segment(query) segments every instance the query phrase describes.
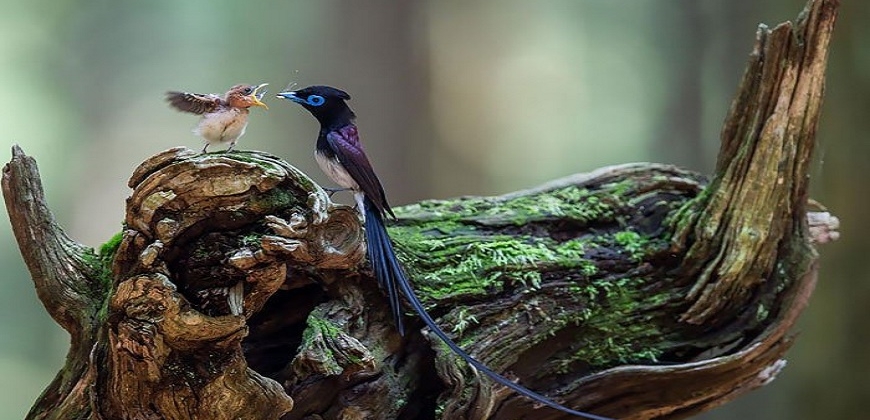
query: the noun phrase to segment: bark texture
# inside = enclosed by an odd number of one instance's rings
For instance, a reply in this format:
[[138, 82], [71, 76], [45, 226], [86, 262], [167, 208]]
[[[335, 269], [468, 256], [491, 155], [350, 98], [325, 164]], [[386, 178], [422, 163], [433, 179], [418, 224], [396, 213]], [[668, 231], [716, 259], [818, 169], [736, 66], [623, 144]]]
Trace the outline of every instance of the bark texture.
[[[823, 89], [827, 50], [838, 6], [837, 0], [812, 0], [796, 24], [761, 27], [743, 80], [724, 127], [717, 171], [710, 179], [669, 165], [631, 164], [605, 168], [508, 195], [424, 202], [400, 208], [390, 231], [419, 296], [442, 327], [480, 361], [573, 408], [621, 419], [682, 418], [710, 409], [773, 380], [793, 339], [788, 333], [812, 293], [817, 271], [815, 244], [837, 239], [837, 219], [826, 212], [808, 210], [808, 177]], [[358, 419], [381, 418], [558, 419], [563, 414], [534, 405], [470, 370], [411, 316], [405, 338], [394, 332], [386, 303], [366, 265], [363, 231], [354, 209], [332, 203], [322, 189], [282, 159], [260, 152], [197, 154], [185, 148], [172, 149], [145, 160], [132, 175], [124, 230], [96, 252], [68, 238], [47, 209], [35, 162], [16, 146], [3, 172], [3, 191], [14, 232], [42, 302], [53, 318], [70, 333], [72, 342], [66, 365], [31, 409], [28, 419]]]

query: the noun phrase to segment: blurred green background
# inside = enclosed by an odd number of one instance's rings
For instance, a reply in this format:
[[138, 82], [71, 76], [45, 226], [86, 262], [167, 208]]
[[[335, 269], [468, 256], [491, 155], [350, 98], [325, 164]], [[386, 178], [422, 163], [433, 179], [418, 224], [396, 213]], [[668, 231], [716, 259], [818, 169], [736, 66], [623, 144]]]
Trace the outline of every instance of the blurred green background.
[[[804, 0], [494, 1], [169, 1], [0, 0], [0, 115], [2, 162], [14, 142], [38, 160], [51, 207], [72, 238], [96, 247], [121, 228], [129, 173], [145, 157], [174, 146], [202, 147], [191, 131], [198, 118], [169, 110], [162, 98], [167, 89], [220, 93], [236, 82], [269, 82], [273, 93], [287, 85], [331, 84], [350, 91], [366, 147], [394, 204], [469, 194], [496, 194], [529, 187], [556, 177], [629, 161], [660, 161], [709, 173], [715, 163], [719, 130], [760, 22], [772, 24], [796, 17]], [[772, 384], [700, 419], [866, 419], [866, 403], [870, 398], [870, 304], [867, 256], [870, 219], [865, 216], [870, 196], [861, 185], [869, 152], [866, 137], [870, 123], [870, 2], [846, 1], [835, 34], [813, 178], [813, 196], [833, 210], [844, 223], [842, 240], [822, 247], [822, 275], [813, 301], [802, 317], [799, 339], [790, 354], [788, 366]], [[0, 420], [21, 419], [63, 362], [69, 337], [44, 313], [6, 222], [0, 224], [0, 266], [4, 291], [0, 298]], [[256, 109], [239, 149], [258, 149], [280, 155], [329, 186], [312, 159], [316, 122], [296, 106], [269, 100], [271, 110]]]

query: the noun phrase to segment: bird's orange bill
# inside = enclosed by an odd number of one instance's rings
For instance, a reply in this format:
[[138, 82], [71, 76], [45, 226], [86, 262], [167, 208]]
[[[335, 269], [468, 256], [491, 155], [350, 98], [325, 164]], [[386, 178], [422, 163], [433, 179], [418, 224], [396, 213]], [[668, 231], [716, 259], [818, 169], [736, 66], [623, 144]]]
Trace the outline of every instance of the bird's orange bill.
[[264, 103], [261, 100], [266, 93], [266, 91], [258, 92], [263, 88], [269, 84], [267, 83], [262, 83], [256, 87], [253, 91], [250, 96], [251, 101], [253, 102], [254, 106], [261, 106], [268, 110], [268, 106]]

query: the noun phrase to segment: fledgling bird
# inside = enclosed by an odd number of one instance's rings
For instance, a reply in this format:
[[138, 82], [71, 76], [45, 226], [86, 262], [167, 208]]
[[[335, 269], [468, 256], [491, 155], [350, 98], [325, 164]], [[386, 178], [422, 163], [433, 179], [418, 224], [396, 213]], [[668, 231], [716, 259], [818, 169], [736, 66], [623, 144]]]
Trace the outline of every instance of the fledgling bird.
[[356, 203], [364, 221], [367, 251], [374, 274], [381, 288], [386, 291], [391, 310], [398, 332], [403, 335], [404, 331], [399, 295], [400, 291], [429, 328], [453, 351], [477, 369], [485, 373], [497, 382], [537, 402], [570, 414], [593, 420], [610, 420], [605, 417], [570, 409], [505, 378], [471, 356], [452, 341], [434, 321], [416, 296], [405, 273], [398, 260], [384, 222], [387, 215], [395, 218], [380, 182], [363, 150], [355, 123], [355, 115], [346, 102], [350, 97], [346, 92], [329, 86], [312, 86], [300, 90], [281, 92], [276, 96], [298, 103], [312, 114], [320, 122], [320, 129], [316, 144], [315, 155], [316, 161], [325, 174], [340, 186], [353, 192]]
[[208, 145], [222, 143], [230, 143], [227, 152], [231, 152], [237, 141], [245, 132], [248, 123], [249, 107], [258, 106], [269, 109], [261, 100], [267, 91], [259, 92], [268, 83], [263, 83], [255, 86], [244, 84], [235, 85], [222, 96], [214, 94], [202, 94], [173, 91], [167, 92], [167, 100], [171, 106], [180, 111], [202, 115], [200, 122], [193, 131], [206, 141], [201, 153], [206, 153]]

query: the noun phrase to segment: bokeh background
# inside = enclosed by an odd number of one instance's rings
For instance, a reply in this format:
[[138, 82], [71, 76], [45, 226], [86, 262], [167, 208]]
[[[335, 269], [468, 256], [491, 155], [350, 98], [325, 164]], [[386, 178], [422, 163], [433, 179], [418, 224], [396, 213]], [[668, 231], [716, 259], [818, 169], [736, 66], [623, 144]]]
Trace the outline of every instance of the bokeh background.
[[[0, 0], [0, 160], [7, 161], [10, 144], [17, 143], [38, 160], [51, 208], [73, 238], [96, 247], [120, 230], [128, 175], [145, 157], [174, 146], [202, 147], [191, 131], [198, 118], [169, 110], [162, 98], [167, 89], [217, 93], [238, 82], [270, 82], [272, 93], [287, 85], [331, 84], [349, 90], [369, 154], [394, 204], [469, 194], [497, 194], [529, 187], [560, 176], [629, 161], [659, 161], [709, 173], [715, 162], [720, 127], [760, 22], [772, 24], [794, 18], [804, 5], [804, 0], [492, 1], [220, 1]], [[842, 218], [843, 239], [822, 248], [822, 275], [813, 301], [802, 317], [799, 339], [790, 354], [788, 366], [772, 384], [700, 418], [707, 419], [865, 419], [870, 398], [870, 285], [866, 253], [870, 228], [865, 180], [870, 126], [870, 2], [845, 1], [833, 44], [818, 152], [812, 175], [814, 196]], [[0, 418], [20, 420], [63, 362], [69, 339], [42, 309], [6, 222], [0, 222]], [[263, 150], [280, 155], [329, 186], [312, 159], [316, 122], [299, 108], [272, 100], [268, 112], [257, 108], [238, 148]]]

